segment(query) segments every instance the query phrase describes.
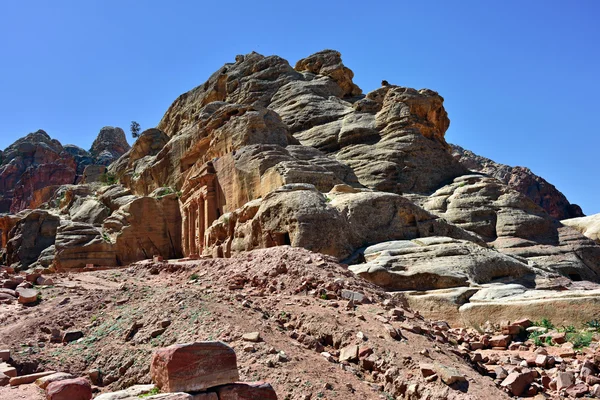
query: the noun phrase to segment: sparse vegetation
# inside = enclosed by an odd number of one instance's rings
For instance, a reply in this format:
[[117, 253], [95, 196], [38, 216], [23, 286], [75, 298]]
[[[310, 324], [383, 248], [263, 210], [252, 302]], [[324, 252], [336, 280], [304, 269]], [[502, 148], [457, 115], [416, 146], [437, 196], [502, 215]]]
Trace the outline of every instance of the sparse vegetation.
[[594, 319], [595, 320], [588, 321], [584, 323], [584, 326], [591, 330], [595, 331], [596, 332], [600, 331], [600, 320]]
[[137, 396], [140, 398], [145, 398], [159, 394], [160, 394], [160, 389], [156, 387], [155, 387], [147, 393]]
[[542, 320], [534, 322], [534, 326], [537, 326], [545, 328], [549, 330], [554, 329], [555, 329], [555, 327], [550, 320], [546, 318], [542, 318]]
[[579, 349], [591, 346], [590, 345], [592, 340], [592, 336], [593, 336], [591, 332], [576, 332], [574, 333], [568, 333], [566, 337], [568, 341], [572, 343], [575, 349]]
[[141, 128], [139, 123], [135, 121], [131, 121], [130, 127], [130, 131], [133, 138], [136, 139], [140, 136], [140, 132]]
[[118, 181], [117, 177], [113, 174], [109, 173], [103, 173], [100, 177], [100, 182], [105, 184], [108, 185], [112, 185], [116, 183], [118, 183]]

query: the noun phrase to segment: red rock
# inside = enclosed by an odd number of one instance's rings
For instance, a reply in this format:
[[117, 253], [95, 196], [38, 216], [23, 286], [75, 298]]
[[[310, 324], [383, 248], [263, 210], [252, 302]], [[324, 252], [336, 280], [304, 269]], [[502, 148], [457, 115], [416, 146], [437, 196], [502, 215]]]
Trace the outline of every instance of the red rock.
[[566, 392], [569, 396], [579, 398], [577, 397], [582, 397], [587, 393], [589, 392], [589, 388], [586, 384], [582, 383], [581, 383], [570, 386], [566, 390]]
[[359, 347], [356, 345], [350, 345], [340, 349], [340, 353], [339, 360], [342, 361], [346, 361], [353, 362], [358, 360], [359, 352]]
[[518, 335], [521, 331], [523, 329], [520, 325], [516, 325], [512, 324], [513, 325], [508, 325], [501, 327], [502, 334], [507, 335]]
[[10, 381], [10, 377], [1, 372], [0, 373], [0, 387], [8, 385]]
[[33, 289], [22, 289], [20, 288], [16, 290], [16, 291], [18, 295], [18, 302], [21, 304], [31, 304], [37, 302], [38, 298], [38, 291], [37, 291]]
[[16, 377], [17, 375], [16, 369], [10, 365], [5, 363], [0, 363], [0, 373], [1, 373], [9, 377], [10, 378]]
[[18, 386], [22, 384], [27, 384], [35, 382], [37, 379], [54, 374], [57, 372], [55, 371], [45, 371], [47, 372], [42, 372], [28, 375], [18, 376], [12, 377], [10, 380], [10, 385], [13, 386]]
[[232, 348], [221, 342], [194, 342], [196, 343], [180, 344], [157, 350], [152, 357], [150, 374], [155, 384], [164, 392], [176, 392], [201, 391], [213, 387], [234, 382], [239, 379], [236, 355]]
[[373, 349], [369, 347], [360, 347], [359, 350], [358, 354], [359, 358], [363, 358], [373, 354]]
[[515, 396], [521, 396], [527, 389], [530, 384], [533, 383], [534, 379], [533, 375], [530, 373], [526, 373], [512, 372], [507, 376], [501, 384], [501, 386], [506, 388]]
[[433, 375], [437, 373], [436, 372], [433, 364], [420, 364], [420, 369], [421, 373], [425, 378]]
[[219, 400], [277, 400], [277, 396], [274, 390], [270, 384], [262, 382], [255, 382], [251, 383], [236, 383], [223, 386], [216, 389]]
[[92, 389], [89, 381], [83, 378], [77, 378], [73, 379], [69, 379], [53, 382], [48, 385], [46, 389], [46, 400], [90, 400], [92, 397]]
[[513, 325], [518, 325], [524, 328], [525, 329], [530, 327], [533, 326], [533, 322], [531, 320], [527, 319], [520, 319], [522, 320], [515, 321], [514, 320]]
[[538, 367], [545, 368], [548, 364], [548, 358], [550, 358], [546, 355], [541, 355], [540, 353], [535, 359], [534, 364], [538, 366]]
[[489, 345], [492, 347], [497, 347], [506, 348], [509, 344], [512, 338], [508, 335], [497, 335], [499, 336], [494, 336], [489, 339]]
[[559, 333], [555, 333], [551, 335], [552, 341], [553, 343], [558, 344], [562, 344], [566, 342], [566, 334], [565, 332], [561, 332]]
[[568, 387], [574, 384], [574, 378], [573, 373], [569, 372], [559, 372], [556, 377], [557, 381], [557, 389], [560, 390]]

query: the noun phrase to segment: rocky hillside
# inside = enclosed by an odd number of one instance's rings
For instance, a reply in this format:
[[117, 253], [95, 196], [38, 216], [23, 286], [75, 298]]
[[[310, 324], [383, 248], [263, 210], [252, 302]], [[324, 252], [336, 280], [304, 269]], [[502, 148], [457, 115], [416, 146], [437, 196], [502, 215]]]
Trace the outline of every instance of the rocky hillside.
[[583, 217], [584, 215], [581, 209], [578, 205], [569, 203], [566, 197], [551, 184], [541, 177], [536, 175], [528, 168], [519, 166], [513, 167], [497, 163], [489, 159], [477, 155], [456, 145], [451, 145], [453, 155], [463, 165], [471, 171], [482, 173], [495, 178], [501, 181], [509, 186], [513, 189], [525, 195], [538, 205], [546, 210], [551, 217], [561, 220], [571, 218]]
[[15, 213], [28, 208], [34, 209], [45, 203], [61, 184], [75, 184], [81, 181], [85, 173], [85, 167], [92, 165], [108, 165], [119, 157], [129, 149], [123, 130], [119, 128], [103, 127], [90, 152], [73, 145], [63, 145], [57, 140], [53, 139], [41, 129], [18, 140], [0, 153], [0, 213]]
[[[444, 135], [450, 124], [442, 96], [432, 90], [408, 88], [384, 82], [383, 86], [363, 95], [337, 51], [325, 50], [298, 61], [293, 68], [284, 58], [253, 53], [237, 56], [197, 87], [175, 99], [156, 128], [144, 131], [130, 149], [119, 128], [104, 128], [89, 153], [59, 144], [40, 132], [21, 139], [3, 153], [0, 175], [4, 196], [13, 213], [0, 215], [3, 261], [12, 274], [68, 274], [60, 277], [88, 276], [106, 286], [106, 273], [92, 271], [127, 267], [139, 279], [195, 268], [189, 279], [202, 285], [198, 288], [179, 287], [189, 277], [168, 275], [162, 283], [122, 294], [135, 304], [124, 312], [123, 303], [101, 291], [81, 302], [86, 312], [65, 319], [66, 329], [101, 312], [99, 305], [117, 303], [105, 317], [114, 322], [132, 314], [143, 320], [145, 343], [165, 344], [218, 337], [228, 342], [237, 340], [236, 326], [249, 326], [249, 313], [237, 312], [230, 323], [226, 304], [255, 309], [260, 325], [270, 332], [288, 332], [293, 339], [330, 356], [298, 353], [298, 369], [308, 370], [319, 357], [341, 363], [341, 369], [370, 384], [345, 386], [359, 398], [479, 398], [479, 393], [499, 393], [490, 383], [467, 378], [472, 372], [450, 373], [453, 378], [444, 379], [449, 368], [472, 368], [489, 376], [486, 362], [468, 353], [436, 361], [450, 367], [419, 368], [409, 360], [423, 361], [447, 342], [441, 353], [457, 355], [457, 344], [489, 341], [480, 334], [459, 330], [440, 339], [435, 332], [450, 330], [447, 324], [478, 329], [503, 320], [551, 320], [558, 325], [578, 327], [596, 320], [600, 296], [600, 247], [591, 221], [577, 221], [583, 212], [549, 183], [524, 168], [503, 166], [447, 143]], [[120, 356], [92, 361], [96, 344], [86, 342], [83, 359], [70, 352], [67, 357], [77, 359], [77, 374], [96, 361], [97, 367], [124, 370], [102, 384], [122, 387], [149, 379], [144, 368], [126, 375]], [[529, 369], [536, 361], [511, 369], [510, 383], [500, 370], [493, 373], [504, 391], [517, 395], [553, 389]], [[384, 333], [370, 331], [371, 318], [358, 318], [353, 304], [315, 303], [314, 299], [335, 300], [354, 290], [379, 300], [370, 312], [384, 325]], [[385, 316], [389, 304], [401, 305], [426, 338], [407, 350], [397, 346], [403, 335], [391, 322], [402, 313]], [[524, 325], [501, 323], [509, 337], [490, 347], [509, 352], [510, 339], [527, 345], [512, 350], [536, 351], [539, 346]], [[272, 297], [290, 307], [315, 307], [315, 314], [306, 313], [291, 325], [268, 325], [280, 309], [267, 309]], [[365, 367], [359, 355], [344, 359], [347, 345], [359, 346], [366, 335], [384, 356], [378, 368]], [[347, 398], [347, 394], [292, 390], [293, 376], [284, 375], [282, 386], [290, 398]], [[170, 304], [170, 314], [182, 318], [182, 331], [166, 330], [156, 334], [157, 310]], [[198, 332], [186, 323], [204, 306], [211, 310], [210, 323], [224, 329]], [[122, 348], [111, 348], [116, 338], [105, 325], [102, 331], [91, 334], [109, 354], [129, 354]], [[331, 336], [308, 329], [305, 324], [336, 320]], [[287, 364], [269, 350], [260, 348], [267, 368]], [[28, 181], [46, 182], [38, 170], [61, 171], [65, 177], [36, 186]], [[258, 362], [249, 347], [248, 375]], [[146, 366], [151, 345], [137, 354]], [[16, 292], [3, 297], [11, 305], [22, 296]], [[117, 271], [114, 284], [130, 289]], [[580, 379], [572, 385], [585, 384], [589, 393], [594, 382]], [[5, 276], [3, 285], [15, 286], [15, 276]], [[266, 271], [260, 262], [248, 262], [257, 257], [275, 269]], [[439, 378], [439, 382], [419, 391], [418, 386]], [[286, 259], [297, 255], [292, 274]], [[416, 370], [398, 379], [402, 367]], [[234, 292], [248, 287], [255, 288], [239, 297]], [[269, 254], [282, 255], [273, 265]], [[281, 396], [273, 375], [267, 374]], [[361, 362], [362, 370], [350, 364]]]

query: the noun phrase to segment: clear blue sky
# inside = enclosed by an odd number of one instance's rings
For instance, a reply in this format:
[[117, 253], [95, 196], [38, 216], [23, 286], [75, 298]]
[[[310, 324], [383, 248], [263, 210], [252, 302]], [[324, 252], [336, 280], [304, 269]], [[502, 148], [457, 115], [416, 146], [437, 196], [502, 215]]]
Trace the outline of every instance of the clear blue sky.
[[598, 178], [600, 95], [600, 2], [594, 1], [357, 1], [272, 1], [228, 1], [224, 2], [127, 0], [44, 1], [0, 1], [0, 148], [4, 148], [19, 137], [41, 128], [62, 142], [89, 148], [102, 125], [122, 126], [127, 132], [130, 120], [137, 120], [143, 129], [155, 126], [173, 100], [180, 94], [204, 82], [222, 64], [253, 50], [266, 55], [277, 54], [292, 62], [327, 47], [341, 51], [345, 64], [355, 72], [355, 82], [366, 92], [378, 87], [383, 78], [394, 84], [437, 90], [445, 99], [451, 122], [447, 140], [505, 164], [526, 166], [553, 183], [588, 214], [600, 212], [600, 182]]

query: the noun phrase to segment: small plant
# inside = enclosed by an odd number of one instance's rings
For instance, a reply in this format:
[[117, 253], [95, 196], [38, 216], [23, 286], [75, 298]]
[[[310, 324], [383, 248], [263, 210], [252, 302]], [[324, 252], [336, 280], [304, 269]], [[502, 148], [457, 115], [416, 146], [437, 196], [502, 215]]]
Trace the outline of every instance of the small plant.
[[156, 387], [155, 387], [148, 392], [148, 393], [137, 396], [140, 398], [144, 398], [156, 395], [160, 393], [160, 389]]
[[324, 300], [327, 300], [327, 295], [328, 294], [324, 293], [320, 295], [320, 298]]
[[594, 319], [595, 320], [588, 321], [584, 323], [584, 326], [597, 332], [598, 331], [600, 331], [600, 320]]
[[38, 303], [42, 301], [42, 295], [39, 291], [37, 294], [37, 300], [36, 300]]
[[118, 181], [117, 177], [113, 174], [109, 173], [102, 173], [104, 174], [100, 175], [100, 182], [101, 182], [108, 185], [112, 185], [118, 182]]
[[592, 339], [592, 332], [577, 332], [575, 333], [571, 333], [567, 334], [567, 340], [572, 343], [575, 349], [579, 349], [590, 346]]
[[161, 189], [157, 195], [157, 198], [160, 199], [168, 195], [175, 193], [175, 191], [173, 188], [167, 187], [163, 187], [165, 188], [161, 188]]
[[564, 324], [560, 330], [561, 331], [567, 333], [572, 333], [576, 332], [576, 328], [572, 325], [564, 326]]
[[534, 325], [537, 326], [545, 328], [549, 330], [551, 330], [555, 328], [555, 327], [549, 319], [545, 318], [544, 318], [540, 321], [534, 322]]
[[200, 279], [200, 277], [197, 273], [193, 273], [190, 277], [190, 278], [188, 279], [193, 280], [195, 281]]
[[530, 333], [528, 339], [532, 340], [533, 341], [535, 345], [539, 347], [543, 345], [543, 343], [540, 337], [543, 333], [539, 331], [534, 331]]
[[109, 236], [106, 232], [102, 232], [102, 239], [106, 242], [110, 243], [111, 241]]

